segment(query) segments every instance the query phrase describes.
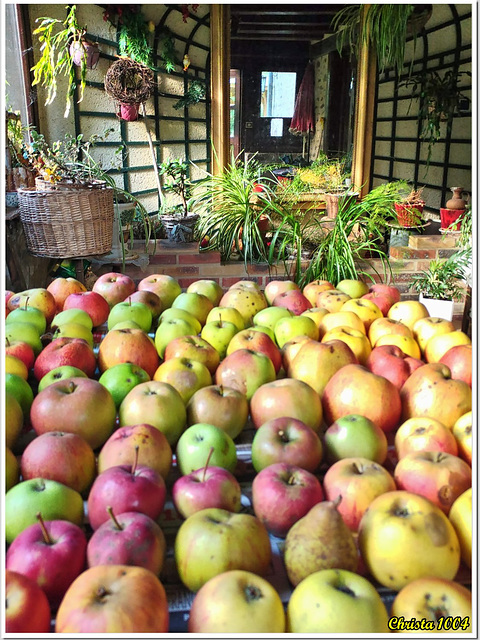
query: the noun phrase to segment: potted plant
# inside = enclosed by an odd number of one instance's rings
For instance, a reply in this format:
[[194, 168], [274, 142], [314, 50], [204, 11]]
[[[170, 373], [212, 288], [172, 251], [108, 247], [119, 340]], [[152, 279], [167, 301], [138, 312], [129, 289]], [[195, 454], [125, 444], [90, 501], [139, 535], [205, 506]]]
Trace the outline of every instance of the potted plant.
[[422, 198], [423, 187], [417, 189], [413, 189], [405, 196], [395, 203], [395, 210], [397, 215], [398, 225], [405, 227], [417, 227], [421, 224], [423, 211], [425, 205], [425, 201]]
[[454, 301], [460, 301], [465, 295], [464, 283], [472, 260], [472, 254], [471, 247], [466, 247], [452, 254], [446, 259], [432, 259], [427, 269], [413, 275], [412, 289], [419, 293], [419, 301], [423, 303], [432, 317], [439, 317], [451, 320], [453, 316], [453, 309]]
[[[33, 85], [40, 84], [47, 89], [46, 105], [51, 104], [56, 97], [57, 89], [57, 76], [66, 75], [68, 82], [67, 87], [65, 117], [68, 117], [71, 105], [71, 100], [78, 86], [79, 92], [78, 102], [82, 101], [86, 84], [86, 73], [88, 68], [93, 68], [98, 60], [99, 52], [97, 43], [88, 42], [85, 37], [86, 27], [79, 27], [76, 15], [76, 5], [70, 5], [65, 21], [47, 17], [38, 18], [39, 26], [33, 31], [33, 35], [38, 37], [41, 54], [39, 59], [32, 69], [34, 76]], [[80, 79], [78, 82], [74, 66], [80, 66]]]
[[192, 184], [188, 175], [188, 164], [182, 160], [175, 159], [163, 162], [159, 167], [158, 173], [166, 179], [163, 189], [167, 194], [172, 193], [180, 202], [172, 205], [165, 202], [160, 211], [159, 215], [169, 240], [185, 242], [191, 242], [194, 238], [194, 232], [195, 226], [199, 217], [198, 214], [192, 213], [190, 200], [192, 188]]
[[442, 75], [434, 70], [426, 70], [411, 76], [400, 84], [412, 90], [412, 100], [417, 97], [419, 101], [418, 119], [422, 125], [421, 138], [428, 143], [427, 170], [429, 165], [433, 146], [441, 136], [441, 124], [450, 120], [454, 114], [458, 113], [460, 102], [468, 99], [461, 91], [458, 85], [461, 75], [472, 75], [468, 72], [459, 72], [454, 69], [449, 69]]
[[9, 109], [6, 112], [6, 181], [5, 185], [6, 205], [13, 207], [18, 206], [18, 199], [17, 188], [26, 188], [34, 186], [35, 177], [33, 171], [24, 157], [24, 146], [26, 137], [29, 132], [29, 128], [22, 125], [20, 114]]
[[378, 66], [381, 72], [388, 68], [392, 68], [402, 75], [405, 53], [405, 44], [408, 36], [413, 35], [415, 41], [417, 34], [426, 23], [432, 14], [432, 5], [392, 4], [379, 4], [363, 5], [347, 5], [338, 12], [332, 20], [332, 27], [337, 35], [337, 46], [340, 56], [346, 44], [349, 46], [350, 52], [358, 57], [359, 50], [362, 43], [369, 42], [376, 51]]

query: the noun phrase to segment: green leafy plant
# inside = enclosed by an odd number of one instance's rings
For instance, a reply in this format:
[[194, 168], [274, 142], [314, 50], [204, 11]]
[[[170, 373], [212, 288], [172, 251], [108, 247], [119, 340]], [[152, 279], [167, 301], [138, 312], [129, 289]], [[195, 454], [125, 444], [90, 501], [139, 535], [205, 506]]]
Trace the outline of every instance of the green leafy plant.
[[314, 161], [307, 167], [300, 167], [296, 170], [294, 180], [295, 186], [304, 190], [319, 189], [328, 193], [336, 193], [348, 190], [345, 181], [350, 175], [349, 157], [346, 155], [341, 158], [335, 159], [329, 159], [325, 154], [321, 154], [318, 159]]
[[150, 44], [150, 38], [151, 34], [155, 29], [155, 24], [151, 21], [147, 21], [141, 9], [141, 5], [125, 4], [119, 5], [102, 5], [105, 7], [103, 16], [104, 20], [109, 22], [118, 29], [118, 45], [120, 55], [126, 56], [135, 61], [151, 67], [152, 63], [152, 48]]
[[[394, 68], [398, 73], [402, 75], [405, 53], [405, 44], [413, 18], [418, 12], [427, 19], [432, 8], [427, 5], [397, 4], [379, 4], [363, 5], [347, 5], [336, 14], [332, 21], [332, 27], [337, 34], [337, 48], [341, 55], [345, 45], [349, 46], [350, 52], [358, 57], [361, 44], [370, 43], [376, 51], [379, 69], [381, 72], [390, 67]], [[413, 30], [413, 35], [415, 40], [417, 31]]]
[[87, 29], [79, 26], [76, 15], [76, 5], [71, 5], [66, 7], [68, 11], [65, 21], [47, 17], [38, 18], [39, 26], [33, 31], [33, 35], [38, 37], [41, 55], [38, 61], [31, 70], [34, 75], [32, 85], [40, 84], [47, 89], [46, 105], [51, 104], [57, 95], [57, 77], [64, 74], [68, 80], [66, 98], [66, 105], [64, 117], [68, 117], [71, 106], [71, 101], [77, 87], [79, 87], [79, 97], [78, 102], [82, 101], [86, 84], [87, 58], [83, 55], [80, 66], [80, 82], [77, 82], [74, 61], [70, 52], [70, 46], [74, 43], [80, 43]]
[[465, 280], [467, 274], [467, 270], [471, 264], [472, 256], [471, 246], [470, 248], [465, 248], [452, 254], [446, 259], [435, 259], [430, 261], [429, 268], [413, 275], [412, 289], [427, 298], [458, 301], [462, 299], [465, 292], [462, 284]]
[[[189, 212], [189, 205], [188, 201], [191, 195], [192, 185], [188, 175], [188, 164], [181, 160], [169, 160], [162, 163], [159, 168], [159, 174], [168, 178], [169, 182], [164, 185], [164, 191], [173, 193], [179, 197], [181, 201], [181, 205], [168, 208], [170, 212], [174, 214], [180, 212], [182, 216], [187, 216]], [[165, 211], [160, 212], [165, 214]]]
[[181, 98], [173, 105], [174, 109], [178, 109], [198, 103], [201, 99], [205, 98], [206, 94], [206, 87], [204, 82], [197, 80], [193, 80], [190, 84], [188, 89], [184, 96]]

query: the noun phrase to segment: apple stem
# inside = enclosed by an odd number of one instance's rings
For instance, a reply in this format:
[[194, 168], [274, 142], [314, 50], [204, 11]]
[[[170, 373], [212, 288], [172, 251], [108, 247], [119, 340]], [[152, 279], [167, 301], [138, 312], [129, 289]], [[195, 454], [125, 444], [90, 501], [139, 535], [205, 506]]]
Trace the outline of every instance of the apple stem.
[[119, 530], [123, 530], [123, 528], [116, 518], [113, 512], [113, 508], [111, 506], [107, 506], [106, 509], [110, 517], [114, 523], [115, 527]]
[[354, 468], [358, 474], [362, 474], [363, 472], [363, 465], [362, 465], [356, 461], [355, 460], [354, 465], [353, 463]]
[[205, 466], [203, 472], [202, 478], [202, 482], [206, 481], [205, 480], [205, 477], [209, 462], [214, 451], [214, 447], [211, 447], [207, 458]]
[[222, 328], [223, 326], [222, 321], [222, 317], [220, 313], [219, 316], [219, 327]]
[[39, 511], [36, 515], [36, 517], [38, 521], [46, 544], [50, 545], [54, 544], [47, 530], [41, 514]]
[[6, 347], [9, 347], [10, 346], [10, 342], [8, 338], [9, 337], [5, 337], [6, 345]]
[[25, 304], [24, 309], [27, 310], [29, 298], [31, 296], [27, 296], [25, 300]]
[[132, 466], [132, 470], [131, 471], [132, 475], [134, 475], [138, 464], [139, 449], [139, 445], [136, 445], [135, 448], [135, 453], [134, 462]]
[[223, 385], [220, 384], [219, 387], [219, 392], [222, 397], [223, 397], [224, 393], [224, 389]]

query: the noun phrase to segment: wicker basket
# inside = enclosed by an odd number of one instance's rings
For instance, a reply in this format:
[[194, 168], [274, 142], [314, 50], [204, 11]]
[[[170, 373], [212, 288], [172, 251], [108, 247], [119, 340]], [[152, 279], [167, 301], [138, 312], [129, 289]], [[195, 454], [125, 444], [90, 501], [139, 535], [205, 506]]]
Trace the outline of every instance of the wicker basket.
[[28, 251], [35, 256], [53, 258], [72, 258], [103, 254], [109, 252], [112, 246], [114, 211], [113, 190], [103, 184], [87, 188], [58, 189], [48, 190], [18, 189], [20, 218], [24, 229]]

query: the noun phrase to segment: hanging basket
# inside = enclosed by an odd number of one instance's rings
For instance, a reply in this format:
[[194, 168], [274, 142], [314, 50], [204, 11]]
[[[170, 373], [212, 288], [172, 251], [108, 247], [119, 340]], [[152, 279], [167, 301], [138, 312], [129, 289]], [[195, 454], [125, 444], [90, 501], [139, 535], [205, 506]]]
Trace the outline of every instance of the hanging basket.
[[141, 104], [147, 101], [153, 92], [154, 84], [154, 75], [152, 69], [140, 63], [134, 61], [129, 58], [121, 58], [110, 66], [105, 77], [105, 90], [107, 94], [117, 102], [121, 104]]
[[64, 188], [40, 191], [33, 189], [22, 189], [18, 190], [20, 218], [24, 229], [28, 251], [35, 256], [53, 258], [74, 258], [107, 253], [111, 250], [112, 244], [114, 211], [113, 198], [113, 190], [103, 184], [91, 186], [90, 188]]

